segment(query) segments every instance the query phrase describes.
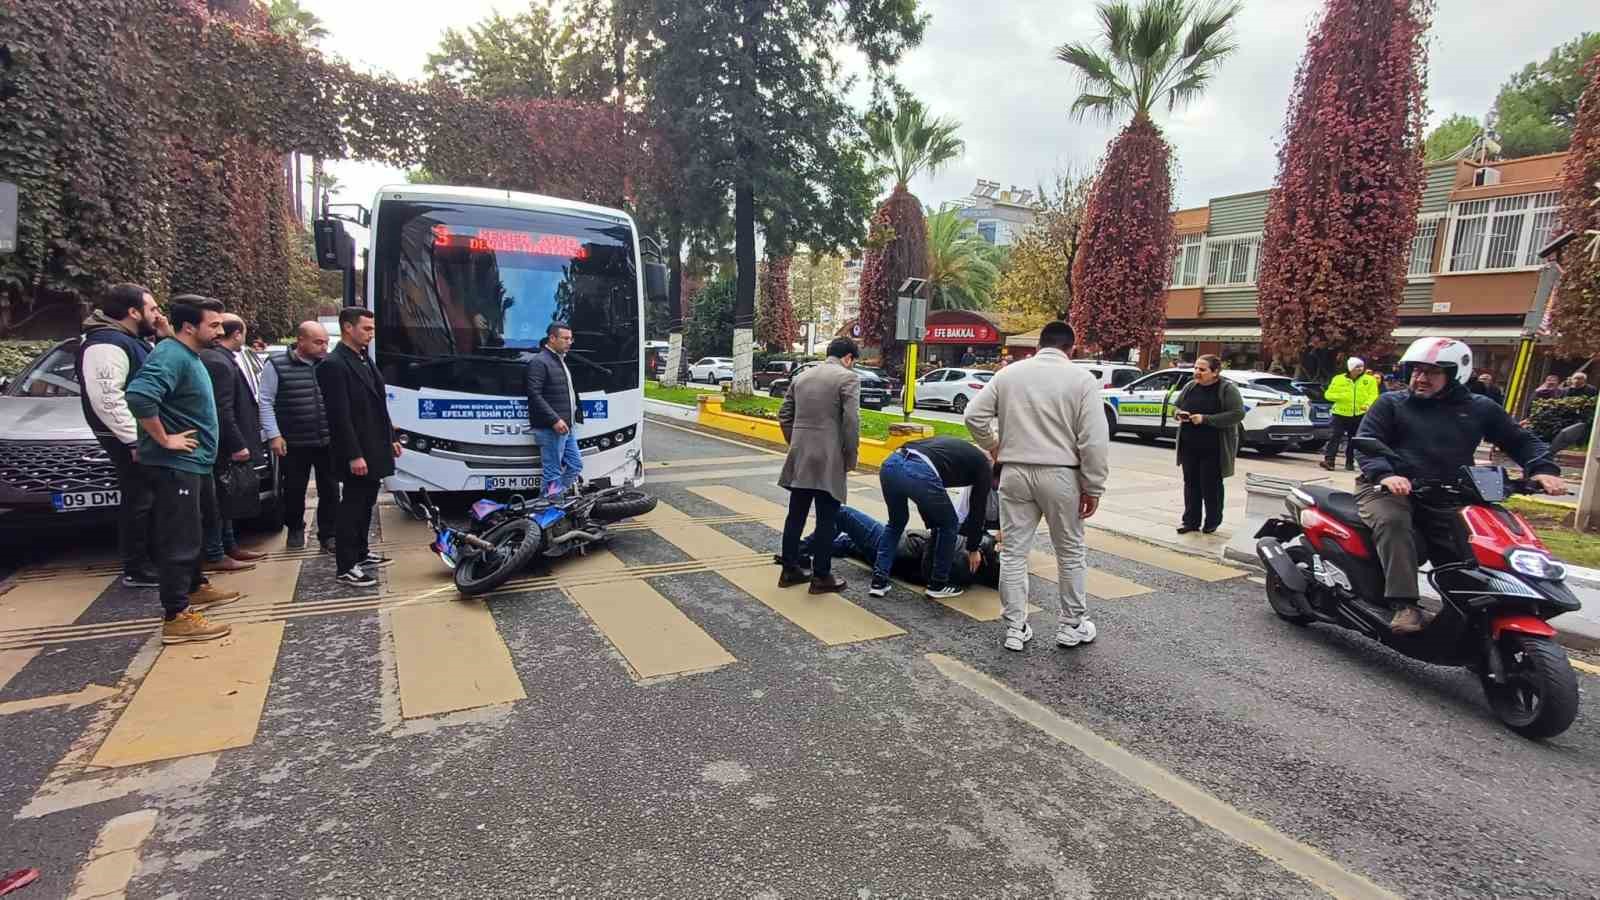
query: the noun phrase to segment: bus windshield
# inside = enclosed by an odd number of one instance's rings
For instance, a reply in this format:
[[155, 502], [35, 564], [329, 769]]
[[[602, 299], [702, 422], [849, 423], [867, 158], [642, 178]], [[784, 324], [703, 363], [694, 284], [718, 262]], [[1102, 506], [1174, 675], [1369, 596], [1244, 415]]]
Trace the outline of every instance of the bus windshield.
[[521, 396], [526, 362], [541, 349], [549, 325], [558, 321], [571, 327], [575, 341], [567, 360], [577, 392], [633, 390], [640, 387], [640, 319], [632, 230], [627, 224], [586, 216], [452, 202], [394, 200], [381, 205], [374, 235], [376, 362], [389, 385], [413, 389], [428, 388], [492, 395]]

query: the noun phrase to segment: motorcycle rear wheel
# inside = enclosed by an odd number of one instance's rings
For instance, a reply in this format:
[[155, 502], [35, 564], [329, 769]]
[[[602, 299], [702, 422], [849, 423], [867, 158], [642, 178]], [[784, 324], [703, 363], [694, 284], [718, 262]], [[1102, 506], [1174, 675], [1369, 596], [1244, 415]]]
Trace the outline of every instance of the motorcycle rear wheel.
[[1495, 684], [1484, 677], [1483, 684], [1491, 708], [1504, 724], [1522, 736], [1534, 739], [1550, 738], [1563, 733], [1572, 723], [1577, 715], [1579, 700], [1577, 678], [1563, 649], [1547, 637], [1512, 634], [1502, 639], [1501, 647], [1506, 663], [1506, 684]]
[[475, 553], [461, 560], [454, 572], [454, 581], [459, 592], [470, 597], [487, 593], [499, 587], [524, 568], [537, 552], [542, 542], [542, 534], [538, 525], [525, 518], [516, 518], [503, 524], [484, 535], [485, 540], [495, 545], [493, 549]]
[[589, 518], [603, 524], [610, 523], [646, 514], [655, 508], [658, 502], [656, 498], [640, 490], [628, 488], [616, 492], [595, 503], [589, 514]]

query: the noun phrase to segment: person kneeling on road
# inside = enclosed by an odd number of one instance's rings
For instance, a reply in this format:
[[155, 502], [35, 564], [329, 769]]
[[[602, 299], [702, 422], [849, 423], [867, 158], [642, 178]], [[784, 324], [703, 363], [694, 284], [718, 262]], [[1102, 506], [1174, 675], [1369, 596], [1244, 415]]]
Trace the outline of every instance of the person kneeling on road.
[[1391, 459], [1357, 450], [1361, 473], [1357, 480], [1357, 499], [1361, 520], [1371, 528], [1385, 578], [1385, 598], [1396, 611], [1390, 626], [1395, 635], [1420, 632], [1428, 622], [1418, 603], [1419, 546], [1426, 548], [1435, 565], [1461, 558], [1465, 552], [1458, 506], [1443, 507], [1412, 500], [1413, 479], [1449, 481], [1458, 478], [1462, 467], [1473, 465], [1476, 448], [1486, 439], [1517, 461], [1524, 473], [1549, 494], [1565, 494], [1567, 489], [1544, 441], [1516, 424], [1505, 410], [1488, 398], [1470, 393], [1465, 384], [1472, 374], [1472, 353], [1466, 344], [1449, 338], [1421, 338], [1411, 344], [1399, 362], [1409, 389], [1381, 395], [1366, 414], [1356, 437], [1380, 439], [1399, 459]]
[[947, 582], [943, 575], [951, 569], [958, 532], [964, 535], [969, 567], [976, 568], [984, 530], [981, 517], [971, 517], [963, 528], [946, 488], [969, 488], [973, 505], [986, 508], [993, 480], [993, 471], [989, 455], [971, 443], [954, 437], [942, 436], [907, 443], [889, 456], [880, 469], [880, 487], [890, 514], [880, 539], [869, 594], [882, 597], [888, 592], [890, 571], [903, 532], [909, 519], [909, 504], [914, 503], [931, 533], [933, 557], [927, 595], [936, 599], [959, 595], [962, 588]]

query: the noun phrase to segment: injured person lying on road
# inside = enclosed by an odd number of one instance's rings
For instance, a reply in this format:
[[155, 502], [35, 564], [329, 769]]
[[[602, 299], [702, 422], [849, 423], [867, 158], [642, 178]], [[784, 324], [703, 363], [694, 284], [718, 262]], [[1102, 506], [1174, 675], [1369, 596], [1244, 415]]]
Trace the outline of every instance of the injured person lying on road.
[[[985, 534], [980, 545], [981, 562], [976, 572], [970, 570], [966, 552], [954, 554], [947, 583], [958, 586], [979, 585], [997, 588], [999, 575], [998, 514], [997, 492], [989, 492]], [[838, 533], [834, 542], [835, 555], [846, 556], [871, 564], [876, 556], [878, 543], [886, 525], [856, 508], [844, 505], [837, 514]], [[897, 546], [891, 575], [904, 581], [924, 586], [930, 583], [933, 552], [932, 534], [928, 529], [908, 529], [903, 534]], [[965, 489], [959, 493], [956, 505], [958, 515], [963, 522], [967, 514], [966, 493]], [[801, 542], [802, 565], [809, 561], [810, 547], [814, 534], [808, 534]]]

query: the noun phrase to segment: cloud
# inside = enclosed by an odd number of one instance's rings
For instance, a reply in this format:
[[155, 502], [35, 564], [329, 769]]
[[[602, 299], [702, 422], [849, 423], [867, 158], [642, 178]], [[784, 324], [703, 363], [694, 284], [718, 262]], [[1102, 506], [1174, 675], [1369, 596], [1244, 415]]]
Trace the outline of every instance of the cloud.
[[[1070, 40], [1092, 41], [1099, 32], [1095, 5], [1087, 0], [925, 0], [921, 5], [932, 16], [924, 42], [902, 60], [897, 75], [936, 114], [959, 119], [968, 152], [936, 176], [915, 179], [912, 190], [929, 206], [964, 197], [979, 177], [1025, 187], [1051, 181], [1060, 169], [1093, 165], [1119, 127], [1071, 120], [1067, 111], [1079, 88], [1068, 66], [1054, 59], [1055, 47]], [[1305, 46], [1311, 21], [1323, 4], [1313, 0], [1249, 0], [1238, 21], [1238, 52], [1223, 63], [1205, 97], [1185, 110], [1158, 113], [1158, 121], [1177, 154], [1175, 201], [1182, 206], [1204, 205], [1209, 198], [1270, 187], [1276, 172], [1276, 153], [1296, 68]], [[1456, 112], [1482, 116], [1505, 77], [1577, 34], [1571, 0], [1518, 0], [1513, 19], [1502, 5], [1475, 0], [1443, 0], [1430, 35], [1430, 123]], [[497, 10], [509, 15], [525, 7], [516, 0], [457, 0], [451, 3], [393, 0], [382, 5], [344, 0], [310, 0], [306, 5], [324, 20], [331, 33], [323, 48], [359, 66], [416, 78], [444, 28], [468, 26]], [[372, 164], [339, 161], [332, 166], [345, 185], [339, 199], [368, 203], [379, 185], [403, 179], [403, 172]]]

